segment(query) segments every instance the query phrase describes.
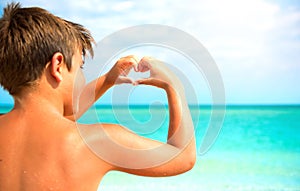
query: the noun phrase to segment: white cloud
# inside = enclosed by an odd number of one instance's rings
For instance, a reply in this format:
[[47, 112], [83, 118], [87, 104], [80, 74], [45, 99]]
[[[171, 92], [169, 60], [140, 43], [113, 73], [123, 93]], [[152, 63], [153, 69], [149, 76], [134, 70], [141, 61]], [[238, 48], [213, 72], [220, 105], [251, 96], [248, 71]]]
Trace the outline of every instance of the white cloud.
[[131, 8], [133, 8], [131, 7], [135, 4], [133, 2], [129, 1], [126, 1], [118, 3], [112, 8], [112, 10], [119, 11], [125, 11]]
[[[65, 1], [43, 1], [21, 0], [21, 3], [26, 6], [37, 5], [45, 8], [58, 15], [82, 24], [91, 30], [97, 41], [112, 33], [125, 27], [141, 24], [147, 24], [151, 23], [168, 25], [176, 27], [185, 31], [191, 34], [204, 44], [215, 59], [222, 73], [227, 84], [228, 92], [240, 92], [248, 87], [242, 87], [242, 84], [248, 84], [253, 91], [258, 91], [265, 88], [266, 90], [273, 83], [277, 82], [284, 76], [290, 76], [294, 75], [295, 69], [299, 69], [300, 57], [298, 53], [300, 48], [300, 12], [299, 7], [290, 6], [284, 7], [270, 1], [258, 0], [250, 0], [246, 1], [234, 0], [221, 1], [219, 0], [212, 0], [208, 1], [204, 0], [188, 0], [184, 2], [177, 0], [128, 1], [100, 1], [96, 0], [78, 1], [65, 0]], [[295, 80], [287, 79], [287, 83], [296, 84]], [[290, 94], [300, 93], [291, 88]], [[250, 97], [242, 93], [240, 97]], [[281, 74], [282, 69], [285, 73]]]

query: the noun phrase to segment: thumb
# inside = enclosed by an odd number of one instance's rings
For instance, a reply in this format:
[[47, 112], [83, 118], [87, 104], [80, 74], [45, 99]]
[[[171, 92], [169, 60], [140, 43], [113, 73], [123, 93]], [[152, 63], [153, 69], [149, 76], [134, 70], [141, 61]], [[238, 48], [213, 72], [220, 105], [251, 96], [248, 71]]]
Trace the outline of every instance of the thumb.
[[115, 82], [115, 84], [131, 83], [135, 83], [134, 82], [131, 78], [123, 76], [119, 76]]
[[135, 81], [136, 84], [151, 85], [153, 84], [153, 78], [142, 78], [144, 79], [139, 79]]
[[153, 78], [146, 78], [144, 79], [140, 79], [136, 81], [135, 80], [135, 85], [149, 85], [161, 88], [165, 88], [167, 84], [167, 83], [161, 80], [160, 80]]

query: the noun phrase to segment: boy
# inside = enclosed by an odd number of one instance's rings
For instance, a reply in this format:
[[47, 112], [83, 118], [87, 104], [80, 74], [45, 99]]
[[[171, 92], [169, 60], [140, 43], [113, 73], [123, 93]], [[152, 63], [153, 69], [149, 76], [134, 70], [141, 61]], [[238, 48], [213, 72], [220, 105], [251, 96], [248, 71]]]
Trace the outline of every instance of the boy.
[[[80, 25], [67, 21], [55, 16], [41, 8], [21, 8], [19, 4], [12, 3], [4, 9], [4, 13], [0, 21], [0, 85], [13, 96], [15, 102], [13, 110], [0, 117], [0, 190], [73, 190], [96, 190], [102, 178], [108, 171], [115, 170], [145, 176], [169, 176], [179, 174], [190, 170], [195, 162], [195, 145], [192, 121], [184, 95], [183, 86], [177, 77], [161, 62], [153, 58], [145, 57], [138, 62], [134, 56], [129, 56], [119, 59], [109, 72], [89, 84], [85, 85], [85, 80], [81, 68], [84, 63], [82, 58], [88, 50], [93, 55], [92, 45], [93, 39], [88, 31]], [[133, 67], [136, 72], [150, 71], [150, 77], [133, 82], [136, 85], [151, 85], [165, 90], [168, 98], [170, 118], [167, 144], [138, 136], [120, 125], [110, 124], [77, 125], [76, 121], [89, 107], [96, 100], [115, 84], [132, 82], [125, 76]], [[96, 148], [102, 153], [107, 153], [108, 160], [96, 155], [90, 148]], [[111, 146], [116, 142], [119, 147]], [[90, 100], [89, 95], [96, 95]], [[112, 148], [125, 148], [118, 150]]]

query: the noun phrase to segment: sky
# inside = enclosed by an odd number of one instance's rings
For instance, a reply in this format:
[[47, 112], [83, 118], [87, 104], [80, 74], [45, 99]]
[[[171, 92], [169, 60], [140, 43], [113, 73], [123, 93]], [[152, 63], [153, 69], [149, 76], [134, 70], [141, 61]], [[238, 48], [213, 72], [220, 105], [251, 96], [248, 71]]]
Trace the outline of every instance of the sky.
[[[61, 17], [81, 24], [90, 30], [96, 41], [99, 42], [109, 35], [124, 28], [144, 24], [160, 24], [175, 27], [196, 38], [207, 50], [215, 61], [223, 80], [226, 97], [226, 104], [300, 104], [300, 90], [299, 86], [300, 76], [300, 2], [296, 0], [228, 0], [224, 1], [218, 0], [191, 0], [181, 1], [177, 0], [125, 1], [112, 0], [108, 1], [96, 0], [75, 1], [71, 0], [58, 1], [39, 0], [19, 0], [23, 6], [39, 6]], [[192, 85], [199, 104], [211, 104], [211, 94], [209, 84], [205, 84], [205, 77], [193, 72], [192, 68], [186, 70], [184, 74]], [[124, 51], [120, 55], [136, 53], [140, 56], [151, 54], [162, 59], [166, 59], [170, 62], [182, 61], [188, 63], [180, 53], [157, 47], [139, 47], [139, 50], [131, 49]], [[129, 87], [131, 91], [129, 103], [141, 103], [158, 100], [162, 102], [166, 99], [160, 91], [151, 89], [150, 93], [145, 94], [146, 89]], [[0, 89], [0, 104], [13, 103], [12, 98], [4, 91]], [[114, 92], [119, 92], [111, 89], [98, 103], [110, 104]], [[1, 0], [0, 5], [1, 10], [9, 1]]]

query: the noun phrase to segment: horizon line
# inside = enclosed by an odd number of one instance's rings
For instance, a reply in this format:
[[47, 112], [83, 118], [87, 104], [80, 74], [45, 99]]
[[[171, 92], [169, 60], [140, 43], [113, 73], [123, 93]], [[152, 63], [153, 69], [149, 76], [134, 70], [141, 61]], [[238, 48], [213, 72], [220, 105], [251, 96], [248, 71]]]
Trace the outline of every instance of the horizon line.
[[[204, 103], [202, 104], [187, 104], [190, 106], [226, 106], [224, 107], [231, 106], [300, 106], [300, 103], [240, 103], [216, 104], [212, 104]], [[140, 103], [136, 104], [96, 104], [92, 105], [97, 107], [100, 106], [106, 107], [113, 106], [127, 107], [125, 106], [155, 106], [153, 107], [162, 106], [168, 106], [168, 104], [153, 104]], [[0, 104], [0, 108], [3, 107], [10, 107], [14, 106], [14, 104], [8, 103], [3, 103], [5, 104]]]

